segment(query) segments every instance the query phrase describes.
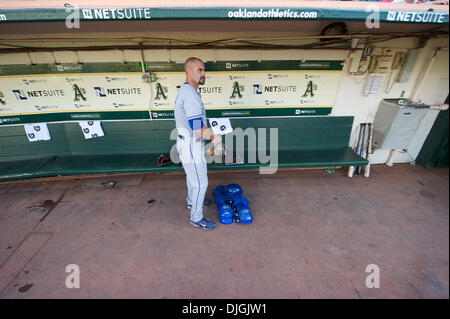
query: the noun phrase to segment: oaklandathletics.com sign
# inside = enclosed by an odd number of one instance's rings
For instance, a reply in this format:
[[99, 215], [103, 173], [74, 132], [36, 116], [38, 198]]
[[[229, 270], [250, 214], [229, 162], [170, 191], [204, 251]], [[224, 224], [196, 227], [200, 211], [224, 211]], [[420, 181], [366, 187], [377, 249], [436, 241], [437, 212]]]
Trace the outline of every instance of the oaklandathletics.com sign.
[[273, 9], [264, 9], [254, 10], [246, 9], [232, 10], [228, 11], [228, 17], [231, 18], [289, 18], [293, 19], [298, 18], [313, 18], [313, 19], [318, 17], [317, 11], [307, 11], [288, 9], [281, 9], [277, 8], [277, 9], [271, 8]]

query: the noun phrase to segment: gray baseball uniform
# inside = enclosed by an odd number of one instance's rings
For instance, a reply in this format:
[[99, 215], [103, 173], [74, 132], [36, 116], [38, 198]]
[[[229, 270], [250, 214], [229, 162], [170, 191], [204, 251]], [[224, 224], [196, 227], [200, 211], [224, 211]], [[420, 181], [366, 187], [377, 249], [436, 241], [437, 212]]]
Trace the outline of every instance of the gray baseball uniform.
[[205, 158], [205, 145], [202, 139], [193, 135], [193, 131], [200, 129], [206, 125], [206, 115], [200, 94], [189, 83], [185, 82], [179, 90], [175, 100], [174, 115], [178, 134], [176, 146], [184, 169], [186, 174], [187, 192], [187, 204], [192, 206], [190, 215], [191, 221], [197, 222], [203, 218], [203, 203], [208, 184], [207, 171], [207, 164]]

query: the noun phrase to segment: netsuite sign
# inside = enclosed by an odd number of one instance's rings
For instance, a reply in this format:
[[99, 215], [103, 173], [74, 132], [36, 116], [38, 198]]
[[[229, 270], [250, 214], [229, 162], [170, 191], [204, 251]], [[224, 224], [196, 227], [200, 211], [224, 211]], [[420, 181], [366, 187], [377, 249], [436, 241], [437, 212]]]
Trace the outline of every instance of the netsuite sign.
[[445, 13], [429, 11], [425, 12], [392, 11], [388, 11], [387, 16], [387, 21], [400, 22], [426, 23], [445, 23], [446, 17]]
[[150, 8], [117, 8], [115, 9], [109, 8], [107, 9], [82, 9], [83, 18], [88, 20], [92, 19], [93, 20], [122, 20], [151, 19]]

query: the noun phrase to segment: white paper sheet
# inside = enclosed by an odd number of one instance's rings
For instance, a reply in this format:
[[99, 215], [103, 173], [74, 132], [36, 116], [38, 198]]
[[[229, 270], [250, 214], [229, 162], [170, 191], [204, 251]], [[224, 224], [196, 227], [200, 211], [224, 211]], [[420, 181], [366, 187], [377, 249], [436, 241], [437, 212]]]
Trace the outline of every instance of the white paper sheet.
[[208, 120], [214, 134], [220, 135], [224, 135], [233, 132], [232, 126], [229, 118], [209, 118]]
[[99, 121], [79, 121], [79, 124], [81, 128], [84, 135], [85, 139], [97, 138], [98, 137], [104, 136], [104, 133], [101, 126], [101, 122]]
[[51, 140], [51, 137], [48, 128], [47, 123], [34, 123], [32, 124], [25, 124], [24, 127], [27, 137], [30, 142]]

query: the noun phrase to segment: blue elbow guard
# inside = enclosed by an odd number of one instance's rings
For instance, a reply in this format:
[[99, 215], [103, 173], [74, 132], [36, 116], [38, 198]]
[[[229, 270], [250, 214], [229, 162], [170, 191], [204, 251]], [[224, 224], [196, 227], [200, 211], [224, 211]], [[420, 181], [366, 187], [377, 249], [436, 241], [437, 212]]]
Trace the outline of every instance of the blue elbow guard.
[[224, 205], [219, 205], [219, 219], [222, 224], [231, 224], [233, 221], [233, 212], [231, 206], [227, 204], [222, 204]]
[[243, 195], [243, 191], [241, 187], [237, 184], [230, 184], [226, 186], [222, 185], [218, 185], [213, 192], [215, 197], [215, 201], [218, 207], [219, 211], [219, 221], [223, 224], [230, 224], [234, 222], [239, 223], [245, 224], [249, 224], [253, 222], [253, 218], [252, 213], [249, 207], [249, 200]]
[[188, 120], [189, 122], [190, 128], [194, 131], [202, 129], [204, 126], [203, 122], [201, 118], [196, 118]]
[[240, 203], [242, 204], [237, 205], [236, 208], [238, 212], [239, 220], [239, 222], [244, 224], [248, 224], [252, 223], [253, 219], [252, 214], [248, 206], [244, 204]]

